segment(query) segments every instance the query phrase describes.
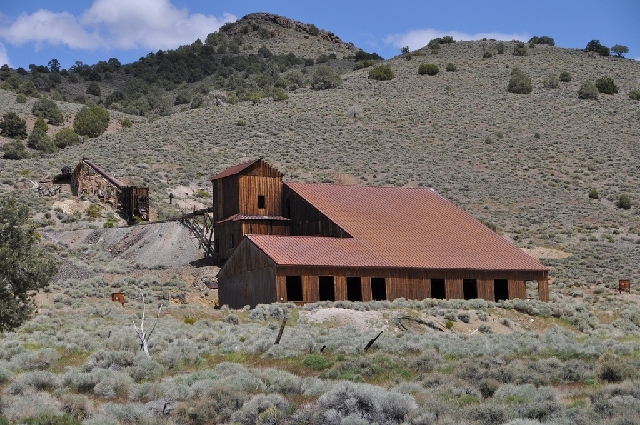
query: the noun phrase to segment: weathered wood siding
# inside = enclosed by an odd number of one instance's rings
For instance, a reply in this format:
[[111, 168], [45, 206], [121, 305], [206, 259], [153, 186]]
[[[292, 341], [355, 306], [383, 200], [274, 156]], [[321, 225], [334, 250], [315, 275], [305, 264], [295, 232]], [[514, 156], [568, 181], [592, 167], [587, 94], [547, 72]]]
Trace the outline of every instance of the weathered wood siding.
[[[241, 242], [243, 237], [242, 230], [242, 223], [239, 221], [227, 221], [220, 223], [216, 223], [214, 233], [214, 246], [220, 260], [225, 261], [229, 258], [235, 249]], [[233, 246], [231, 246], [231, 237], [233, 234]]]
[[[239, 197], [240, 213], [247, 215], [263, 215], [278, 216], [282, 215], [282, 188], [283, 184], [281, 178], [275, 177], [256, 176], [252, 175], [248, 176], [240, 175], [239, 180]], [[265, 202], [265, 208], [258, 208], [258, 196], [264, 196]]]
[[142, 187], [127, 186], [122, 189], [121, 199], [122, 209], [132, 217], [134, 216], [138, 216], [145, 220], [149, 220], [149, 201], [148, 188]]
[[239, 199], [239, 175], [232, 175], [227, 177], [213, 181], [213, 196], [214, 218], [214, 222], [222, 220], [240, 212]]
[[276, 302], [276, 272], [275, 265], [271, 259], [246, 238], [237, 248], [238, 254], [228, 260], [218, 274], [218, 295], [220, 305], [227, 305], [231, 308], [241, 308], [247, 304], [254, 308], [257, 304]]
[[540, 301], [548, 302], [549, 300], [549, 295], [548, 280], [546, 277], [545, 279], [539, 280], [538, 283], [538, 296]]
[[371, 278], [384, 278], [386, 287], [386, 298], [391, 301], [397, 298], [416, 299], [424, 299], [431, 297], [431, 279], [445, 279], [446, 299], [464, 299], [463, 279], [476, 279], [478, 297], [490, 301], [495, 301], [494, 286], [494, 279], [503, 279], [508, 281], [509, 299], [515, 298], [526, 299], [525, 280], [537, 280], [541, 282], [539, 288], [543, 294], [546, 290], [546, 272], [498, 271], [425, 270], [409, 269], [312, 267], [302, 266], [277, 266], [277, 299], [287, 303], [286, 284], [286, 276], [302, 276], [302, 282], [303, 302], [315, 302], [319, 300], [319, 276], [334, 276], [334, 294], [336, 300], [347, 300], [346, 278], [350, 276], [356, 276], [361, 277], [362, 292], [362, 301], [368, 301], [372, 299]]
[[351, 236], [345, 231], [323, 214], [307, 201], [285, 185], [282, 192], [283, 202], [283, 215], [292, 219], [291, 226], [291, 236], [313, 236], [336, 237], [342, 238]]
[[252, 234], [271, 235], [290, 236], [290, 221], [274, 220], [245, 220], [242, 225], [242, 231], [243, 235]]

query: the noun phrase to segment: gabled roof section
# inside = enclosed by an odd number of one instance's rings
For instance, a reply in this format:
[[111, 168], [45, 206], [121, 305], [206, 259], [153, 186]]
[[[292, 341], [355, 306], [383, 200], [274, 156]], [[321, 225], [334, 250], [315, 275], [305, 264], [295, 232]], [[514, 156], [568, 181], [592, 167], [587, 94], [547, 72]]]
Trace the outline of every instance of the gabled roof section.
[[[369, 263], [377, 262], [382, 266], [437, 269], [512, 270], [543, 271], [546, 267], [503, 238], [463, 210], [430, 189], [339, 185], [288, 182], [289, 187], [339, 226], [353, 236], [353, 242], [346, 242], [336, 259], [347, 265], [355, 262], [368, 263], [361, 258], [365, 254], [370, 255]], [[285, 259], [296, 264], [320, 254], [303, 252], [298, 259], [289, 259], [286, 255], [295, 256], [297, 249], [280, 242], [279, 247], [288, 252], [274, 253], [272, 258]], [[325, 255], [332, 255], [319, 240], [312, 245], [304, 245], [309, 249], [315, 247]], [[349, 255], [355, 255], [357, 260], [351, 261]], [[355, 248], [355, 254], [350, 253], [350, 247]], [[340, 245], [330, 245], [336, 249]]]
[[310, 236], [285, 236], [263, 235], [247, 235], [246, 237], [278, 265], [324, 266], [353, 267], [391, 267], [384, 258], [358, 240], [351, 238], [337, 238]]
[[249, 171], [254, 165], [261, 165], [263, 169], [267, 169], [272, 174], [282, 177], [282, 173], [278, 170], [267, 163], [261, 158], [259, 158], [254, 160], [241, 164], [229, 167], [211, 178], [211, 182], [212, 181]]

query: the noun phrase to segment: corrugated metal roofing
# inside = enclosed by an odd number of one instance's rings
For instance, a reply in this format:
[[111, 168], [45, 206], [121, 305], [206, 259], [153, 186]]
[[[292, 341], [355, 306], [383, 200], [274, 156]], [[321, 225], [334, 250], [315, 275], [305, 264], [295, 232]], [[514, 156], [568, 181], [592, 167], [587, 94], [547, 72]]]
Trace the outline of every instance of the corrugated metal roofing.
[[291, 221], [291, 219], [281, 216], [254, 215], [246, 215], [237, 213], [223, 220], [218, 221], [217, 223], [232, 221], [251, 220], [261, 220], [282, 221]]
[[232, 175], [237, 174], [259, 161], [262, 159], [260, 157], [259, 159], [253, 160], [246, 163], [241, 164], [229, 167], [211, 178], [211, 181], [223, 178]]
[[300, 237], [250, 236], [253, 242], [279, 264], [311, 265], [328, 262], [336, 266], [379, 266], [438, 269], [509, 270], [543, 271], [546, 267], [494, 232], [463, 210], [430, 189], [298, 183], [288, 182], [288, 186], [351, 235], [354, 239], [342, 239], [315, 237]]

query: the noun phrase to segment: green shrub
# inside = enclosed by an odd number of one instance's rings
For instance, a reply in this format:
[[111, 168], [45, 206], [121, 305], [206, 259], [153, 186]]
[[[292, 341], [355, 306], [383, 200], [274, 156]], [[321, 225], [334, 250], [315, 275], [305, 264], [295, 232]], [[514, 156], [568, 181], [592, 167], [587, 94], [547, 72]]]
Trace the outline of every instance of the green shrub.
[[124, 118], [120, 120], [120, 125], [124, 128], [131, 128], [133, 125], [132, 121], [127, 117]]
[[65, 127], [58, 132], [54, 137], [55, 143], [58, 148], [63, 148], [74, 145], [78, 144], [80, 141], [78, 134], [71, 128]]
[[432, 64], [424, 63], [419, 66], [418, 72], [421, 76], [426, 74], [432, 76], [438, 74], [439, 70], [438, 66], [435, 64]]
[[192, 109], [196, 109], [201, 107], [205, 104], [205, 100], [203, 96], [199, 94], [196, 94], [193, 98], [191, 102], [190, 107]]
[[592, 82], [588, 81], [584, 81], [581, 86], [578, 92], [578, 97], [582, 99], [587, 99], [598, 100], [598, 90], [596, 86]]
[[55, 125], [59, 125], [63, 123], [63, 117], [61, 112], [59, 108], [55, 102], [50, 99], [42, 98], [35, 102], [32, 108], [32, 113], [38, 117], [42, 117], [47, 120], [50, 124]]
[[101, 209], [98, 205], [94, 204], [91, 204], [90, 206], [86, 208], [85, 212], [89, 217], [93, 218], [97, 218], [101, 216]]
[[178, 105], [187, 104], [191, 102], [191, 97], [189, 93], [185, 91], [182, 91], [177, 94], [175, 99], [174, 101], [174, 105]]
[[50, 413], [44, 413], [35, 417], [30, 417], [26, 419], [22, 419], [19, 423], [26, 425], [81, 425], [81, 422], [74, 418], [68, 414], [57, 415]]
[[618, 57], [624, 57], [624, 54], [629, 52], [629, 48], [627, 46], [616, 44], [609, 50], [613, 53]]
[[34, 125], [34, 131], [36, 130], [40, 130], [44, 132], [45, 134], [48, 130], [48, 126], [45, 121], [42, 117], [38, 117], [35, 122]]
[[447, 63], [446, 67], [446, 71], [449, 72], [453, 72], [457, 71], [457, 68], [455, 64], [451, 63]]
[[567, 71], [565, 70], [560, 73], [559, 80], [563, 82], [569, 82], [573, 79], [572, 78], [571, 74]]
[[354, 70], [357, 70], [369, 67], [375, 65], [376, 61], [372, 59], [368, 59], [364, 60], [358, 61], [354, 63]]
[[184, 323], [189, 325], [193, 325], [195, 324], [197, 320], [194, 318], [190, 317], [186, 317], [184, 320]]
[[599, 199], [599, 195], [598, 191], [594, 188], [591, 188], [588, 193], [588, 197], [591, 199]]
[[532, 83], [531, 78], [518, 68], [513, 68], [511, 73], [511, 77], [508, 85], [507, 90], [512, 93], [521, 94], [526, 94], [531, 93], [532, 89]]
[[80, 135], [91, 137], [98, 137], [105, 131], [109, 123], [109, 112], [104, 108], [99, 106], [87, 107], [85, 106], [79, 111], [74, 120], [73, 126], [76, 133]]
[[21, 93], [16, 96], [16, 102], [19, 103], [26, 103], [26, 101], [27, 99], [25, 95]]
[[559, 84], [559, 77], [554, 74], [551, 73], [547, 75], [543, 81], [543, 86], [546, 88], [558, 88]]
[[483, 56], [484, 59], [492, 58], [493, 56], [493, 55], [490, 51], [486, 50], [488, 51], [484, 51]]
[[610, 94], [618, 93], [618, 88], [615, 84], [613, 79], [608, 77], [599, 78], [596, 82], [596, 86], [599, 93]]
[[29, 157], [29, 153], [28, 153], [24, 144], [21, 140], [14, 140], [7, 143], [3, 146], [3, 158], [8, 159], [12, 159], [17, 160], [27, 158]]
[[621, 194], [619, 197], [617, 204], [617, 207], [622, 209], [626, 209], [627, 210], [631, 208], [631, 201], [629, 195], [625, 194]]
[[89, 94], [96, 96], [101, 96], [101, 89], [98, 83], [94, 81], [93, 81], [87, 86], [86, 93]]
[[44, 132], [42, 130], [36, 129], [29, 135], [28, 142], [29, 146], [35, 149], [44, 153], [53, 153], [57, 152], [57, 148], [52, 138], [51, 138]]
[[333, 366], [333, 362], [326, 358], [320, 355], [312, 354], [304, 358], [302, 362], [303, 366], [317, 371], [322, 370], [328, 369]]
[[287, 93], [281, 88], [276, 88], [272, 90], [271, 95], [274, 101], [280, 101], [287, 100], [289, 97]]
[[342, 80], [340, 76], [333, 68], [326, 66], [321, 66], [316, 69], [311, 84], [311, 88], [318, 90], [337, 88], [342, 86]]
[[15, 112], [8, 112], [3, 115], [2, 123], [0, 121], [0, 135], [7, 137], [14, 138], [22, 139], [27, 137], [26, 121], [18, 116]]
[[552, 37], [544, 36], [539, 37], [535, 36], [528, 40], [529, 45], [530, 44], [545, 44], [550, 46], [554, 46], [555, 45], [555, 41]]
[[389, 65], [381, 65], [377, 66], [370, 71], [368, 77], [370, 79], [374, 79], [378, 81], [388, 81], [393, 79], [395, 75], [393, 71]]
[[454, 324], [452, 320], [448, 319], [445, 324], [446, 328], [448, 329], [452, 329]]
[[309, 24], [308, 27], [308, 31], [309, 35], [315, 36], [319, 35], [320, 30], [318, 29], [316, 25], [312, 24]]
[[629, 98], [633, 100], [639, 100], [640, 102], [640, 90], [636, 89], [632, 89], [629, 93]]
[[503, 54], [505, 49], [505, 47], [504, 42], [500, 41], [502, 42], [497, 43], [496, 48], [497, 53], [499, 54]]
[[528, 50], [527, 46], [523, 43], [522, 42], [518, 42], [514, 47], [513, 54], [515, 56], [527, 56], [528, 54]]

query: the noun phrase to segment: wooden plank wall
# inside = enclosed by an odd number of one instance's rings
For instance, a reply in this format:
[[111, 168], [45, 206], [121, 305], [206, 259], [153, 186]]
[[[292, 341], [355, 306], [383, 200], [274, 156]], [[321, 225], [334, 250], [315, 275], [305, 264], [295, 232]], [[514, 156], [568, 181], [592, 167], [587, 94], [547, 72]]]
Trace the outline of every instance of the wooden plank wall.
[[286, 236], [290, 235], [290, 221], [274, 220], [248, 220], [243, 222], [242, 227], [242, 231], [243, 235], [251, 234], [274, 235]]
[[219, 289], [218, 293], [220, 306], [226, 304], [231, 308], [241, 308], [246, 305], [254, 307], [258, 304], [276, 302], [276, 276], [275, 265], [271, 259], [259, 249], [249, 239], [243, 239], [237, 249], [239, 255], [234, 256], [227, 261], [218, 274]]
[[[265, 215], [278, 216], [282, 215], [282, 181], [280, 177], [250, 176], [241, 176], [239, 178], [239, 213], [249, 215]], [[265, 196], [265, 208], [258, 208], [258, 196]]]
[[480, 298], [489, 301], [495, 301], [494, 284], [494, 279], [478, 279], [477, 282], [478, 298]]
[[526, 284], [525, 280], [513, 280], [509, 279], [508, 283], [508, 287], [509, 299], [513, 299], [517, 298], [522, 299], [527, 299], [526, 290]]
[[285, 185], [283, 189], [283, 198], [284, 208], [283, 212], [285, 216], [292, 219], [291, 228], [291, 235], [296, 236], [313, 236], [336, 237], [344, 238], [345, 237], [350, 237], [350, 235], [295, 192]]
[[214, 218], [214, 222], [222, 220], [240, 212], [239, 205], [239, 175], [234, 175], [213, 181], [213, 196]]
[[538, 296], [540, 301], [548, 302], [549, 300], [549, 294], [548, 281], [547, 279], [543, 279], [538, 281]]
[[[238, 221], [228, 221], [220, 223], [216, 223], [214, 233], [215, 240], [214, 244], [220, 260], [225, 261], [230, 257], [234, 250], [242, 241], [242, 223]], [[232, 233], [234, 236], [234, 244], [233, 249], [230, 245], [230, 237]]]
[[[416, 299], [423, 299], [431, 297], [431, 278], [438, 279], [445, 279], [445, 289], [447, 299], [464, 299], [463, 280], [473, 278], [474, 274], [470, 271], [458, 271], [454, 270], [444, 271], [429, 270], [419, 271], [410, 269], [338, 268], [332, 267], [313, 267], [277, 266], [278, 283], [277, 296], [286, 302], [286, 275], [301, 276], [303, 287], [303, 302], [314, 302], [319, 300], [318, 276], [334, 276], [335, 294], [335, 300], [347, 300], [346, 277], [351, 276], [361, 276], [363, 302], [372, 300], [371, 285], [371, 277], [384, 277], [386, 281], [386, 295], [389, 301], [397, 298]], [[497, 271], [495, 277], [489, 276], [490, 272], [478, 271], [479, 278], [476, 278], [478, 297], [490, 301], [494, 301], [494, 279], [504, 279], [508, 281], [509, 299], [515, 298], [526, 299], [526, 288], [524, 279], [509, 279], [504, 271]], [[528, 280], [532, 280], [536, 277], [541, 277], [541, 271], [534, 274], [530, 274]], [[544, 293], [546, 280], [539, 280], [542, 284], [539, 289]], [[511, 272], [517, 277], [522, 277], [522, 272]]]

